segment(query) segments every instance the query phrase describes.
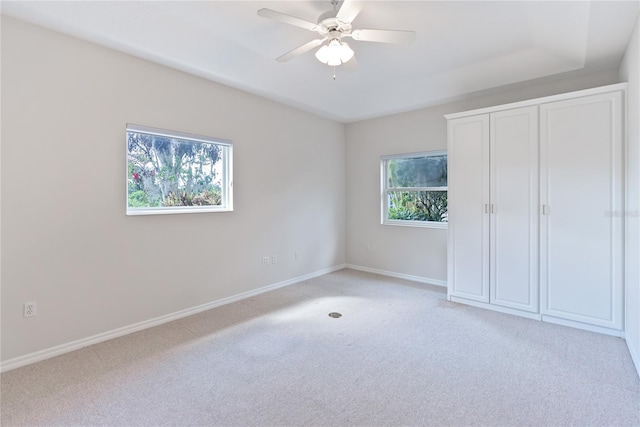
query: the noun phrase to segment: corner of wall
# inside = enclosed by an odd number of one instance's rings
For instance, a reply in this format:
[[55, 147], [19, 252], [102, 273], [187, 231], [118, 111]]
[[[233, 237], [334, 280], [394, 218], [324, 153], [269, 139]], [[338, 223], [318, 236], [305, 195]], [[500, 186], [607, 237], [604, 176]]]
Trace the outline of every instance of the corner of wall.
[[640, 257], [640, 118], [640, 14], [634, 29], [618, 72], [619, 79], [628, 83], [627, 95], [626, 126], [626, 185], [625, 264], [625, 336], [630, 353], [640, 376], [640, 266], [637, 261]]

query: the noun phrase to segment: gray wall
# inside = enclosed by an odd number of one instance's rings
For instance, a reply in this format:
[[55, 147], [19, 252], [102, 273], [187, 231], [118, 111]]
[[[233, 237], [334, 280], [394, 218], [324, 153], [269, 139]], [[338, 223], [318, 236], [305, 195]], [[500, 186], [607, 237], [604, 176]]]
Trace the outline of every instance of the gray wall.
[[[2, 356], [3, 361], [297, 277], [345, 264], [345, 146], [343, 125], [230, 88], [2, 16]], [[225, 213], [141, 216], [125, 217], [125, 126], [126, 122], [234, 140], [234, 212]], [[38, 302], [38, 316], [25, 319], [21, 316], [24, 301]], [[277, 254], [279, 263], [262, 268], [261, 257]], [[294, 252], [299, 251], [300, 261], [294, 261]]]

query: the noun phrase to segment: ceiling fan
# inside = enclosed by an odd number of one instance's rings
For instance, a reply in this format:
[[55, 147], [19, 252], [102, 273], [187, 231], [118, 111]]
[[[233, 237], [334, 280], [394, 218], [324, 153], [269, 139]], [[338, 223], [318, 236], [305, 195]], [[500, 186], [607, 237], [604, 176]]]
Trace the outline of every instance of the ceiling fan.
[[415, 31], [368, 29], [353, 29], [352, 23], [362, 9], [361, 2], [349, 0], [344, 0], [338, 9], [339, 0], [331, 0], [334, 9], [320, 15], [316, 23], [292, 16], [267, 8], [263, 8], [257, 11], [258, 15], [319, 33], [320, 37], [304, 44], [275, 59], [279, 62], [286, 62], [315, 48], [322, 45], [315, 54], [316, 58], [322, 63], [335, 67], [345, 63], [353, 58], [354, 52], [343, 38], [349, 37], [357, 41], [391, 43], [403, 43], [412, 41], [415, 37]]

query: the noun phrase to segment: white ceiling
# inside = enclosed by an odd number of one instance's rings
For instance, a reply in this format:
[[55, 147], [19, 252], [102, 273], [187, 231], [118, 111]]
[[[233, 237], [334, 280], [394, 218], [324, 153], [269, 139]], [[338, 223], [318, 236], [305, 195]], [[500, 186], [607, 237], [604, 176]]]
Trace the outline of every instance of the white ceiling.
[[311, 51], [286, 63], [277, 63], [275, 58], [316, 37], [317, 33], [257, 16], [256, 10], [265, 7], [315, 22], [320, 14], [331, 9], [331, 1], [169, 1], [119, 2], [1, 1], [2, 13], [98, 43], [134, 55], [344, 122], [349, 122], [432, 105], [479, 91], [568, 72], [582, 73], [616, 69], [620, 63], [640, 9], [640, 1], [415, 1], [365, 1], [353, 28], [402, 29], [416, 31], [416, 40], [408, 45], [397, 45], [348, 41], [356, 53], [358, 66], [354, 69], [338, 67], [336, 81], [332, 77], [334, 69], [317, 61]]

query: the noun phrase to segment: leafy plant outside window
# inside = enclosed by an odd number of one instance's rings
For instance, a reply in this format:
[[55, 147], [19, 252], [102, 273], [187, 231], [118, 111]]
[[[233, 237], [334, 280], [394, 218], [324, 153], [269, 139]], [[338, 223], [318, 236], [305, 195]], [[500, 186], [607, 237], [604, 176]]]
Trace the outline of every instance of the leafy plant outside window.
[[225, 211], [232, 210], [231, 187], [231, 142], [212, 138], [133, 125], [127, 125], [127, 215], [166, 213]]
[[383, 224], [430, 226], [446, 226], [447, 218], [447, 156], [444, 151], [387, 156], [381, 158], [383, 190], [382, 217]]

